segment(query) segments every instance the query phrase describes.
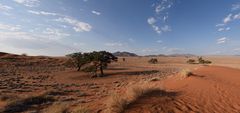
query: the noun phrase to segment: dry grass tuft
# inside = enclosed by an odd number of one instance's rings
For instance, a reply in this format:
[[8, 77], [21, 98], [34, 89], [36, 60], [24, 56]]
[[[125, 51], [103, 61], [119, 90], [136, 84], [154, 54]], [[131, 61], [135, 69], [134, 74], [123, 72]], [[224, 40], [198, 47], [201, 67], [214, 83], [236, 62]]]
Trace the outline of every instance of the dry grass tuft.
[[186, 78], [192, 76], [194, 74], [190, 71], [192, 70], [186, 69], [182, 69], [180, 72], [181, 78]]
[[50, 103], [54, 101], [55, 100], [51, 97], [46, 95], [41, 95], [37, 96], [33, 96], [22, 99], [16, 100], [8, 103], [6, 107], [3, 110], [3, 112], [23, 112], [33, 107], [34, 106], [43, 104], [48, 103]]
[[133, 86], [127, 89], [124, 95], [125, 96], [121, 95], [113, 94], [110, 99], [107, 106], [108, 108], [106, 112], [109, 113], [120, 113], [124, 112], [125, 108], [127, 108], [129, 104], [133, 103], [139, 99], [141, 97], [148, 93], [150, 93], [154, 91], [158, 91], [163, 89], [160, 88], [152, 85], [146, 84], [142, 84], [144, 85], [139, 85]]
[[68, 107], [70, 107], [66, 104], [54, 104], [48, 107], [48, 108], [43, 111], [43, 113], [68, 113], [69, 111]]
[[81, 106], [76, 108], [72, 111], [70, 112], [72, 113], [90, 113], [90, 110], [84, 107]]

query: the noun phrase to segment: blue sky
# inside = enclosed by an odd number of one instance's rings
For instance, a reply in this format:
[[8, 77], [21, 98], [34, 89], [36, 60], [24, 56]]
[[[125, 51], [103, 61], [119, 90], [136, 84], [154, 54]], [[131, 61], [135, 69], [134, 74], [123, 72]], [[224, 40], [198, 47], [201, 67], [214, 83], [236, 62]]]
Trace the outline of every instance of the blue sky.
[[190, 53], [200, 55], [234, 55], [240, 53], [240, 34], [239, 30], [240, 26], [240, 0], [0, 0], [0, 51], [20, 54], [25, 53], [32, 55], [48, 55], [59, 56], [78, 51], [86, 52], [96, 50], [105, 50], [113, 52], [118, 51], [127, 51], [136, 53], [140, 55], [153, 54], [161, 54]]

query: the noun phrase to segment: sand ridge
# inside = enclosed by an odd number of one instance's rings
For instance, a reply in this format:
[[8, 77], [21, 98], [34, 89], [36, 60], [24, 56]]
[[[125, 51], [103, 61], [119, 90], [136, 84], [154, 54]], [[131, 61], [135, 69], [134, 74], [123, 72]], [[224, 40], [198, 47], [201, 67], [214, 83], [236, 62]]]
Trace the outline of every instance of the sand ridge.
[[240, 81], [240, 70], [231, 68], [216, 66], [205, 66], [193, 71], [194, 75], [190, 77], [183, 79], [179, 79], [179, 76], [177, 75], [164, 81], [164, 85], [167, 90], [176, 93], [176, 95], [163, 95], [159, 96], [158, 94], [154, 94], [150, 95], [144, 97], [138, 101], [130, 108], [125, 112], [130, 113], [168, 113], [166, 112], [175, 113], [233, 113], [240, 113], [240, 102], [239, 104], [240, 96], [240, 92], [239, 87], [240, 83], [237, 81]]

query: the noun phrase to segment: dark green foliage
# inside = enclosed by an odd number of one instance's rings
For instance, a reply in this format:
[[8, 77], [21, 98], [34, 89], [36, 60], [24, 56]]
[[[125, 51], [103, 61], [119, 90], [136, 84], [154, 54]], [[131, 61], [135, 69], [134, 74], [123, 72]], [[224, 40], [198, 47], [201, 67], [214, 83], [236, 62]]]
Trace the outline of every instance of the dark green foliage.
[[197, 62], [193, 59], [190, 59], [186, 62], [190, 64], [195, 64]]
[[89, 55], [89, 53], [85, 53], [83, 54], [80, 52], [76, 53], [75, 53], [67, 55], [68, 56], [71, 58], [69, 62], [72, 62], [74, 66], [75, 66], [79, 69], [76, 70], [80, 71], [81, 67], [86, 64], [90, 62], [91, 62]]
[[113, 55], [112, 53], [104, 51], [101, 51], [97, 52], [95, 51], [91, 53], [90, 54], [91, 58], [90, 56], [91, 61], [96, 68], [97, 69], [99, 68], [101, 72], [101, 75], [99, 76], [104, 76], [103, 69], [107, 67], [109, 63], [111, 63], [113, 61], [117, 61], [118, 58]]
[[155, 58], [151, 58], [148, 62], [152, 64], [154, 64], [158, 63], [158, 60]]
[[80, 53], [74, 53], [66, 56], [70, 56], [72, 61], [73, 61], [73, 63], [78, 69], [79, 72], [82, 66], [86, 67], [82, 70], [86, 72], [92, 72], [96, 74], [93, 75], [97, 75], [96, 72], [97, 72], [98, 68], [101, 72], [100, 76], [104, 76], [103, 69], [107, 68], [108, 64], [112, 62], [113, 61], [117, 61], [118, 58], [113, 55], [112, 53], [104, 51], [98, 51], [100, 52], [95, 51], [88, 53], [83, 53], [83, 54], [79, 52]]
[[199, 64], [211, 64], [212, 62], [208, 60], [205, 60], [201, 57], [199, 57], [198, 60]]

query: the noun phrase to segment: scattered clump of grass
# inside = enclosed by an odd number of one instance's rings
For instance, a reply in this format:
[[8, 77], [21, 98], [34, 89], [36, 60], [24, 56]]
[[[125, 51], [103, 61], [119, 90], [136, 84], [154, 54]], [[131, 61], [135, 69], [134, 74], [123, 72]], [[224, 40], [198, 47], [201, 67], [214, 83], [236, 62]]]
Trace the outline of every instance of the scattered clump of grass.
[[159, 61], [155, 58], [151, 58], [148, 62], [152, 64], [157, 64], [158, 62]]
[[186, 69], [182, 69], [180, 72], [180, 74], [182, 78], [186, 78], [192, 76], [194, 74], [190, 71], [192, 70]]
[[153, 77], [155, 78], [151, 78], [149, 79], [150, 83], [152, 81], [159, 81], [161, 79], [158, 77]]
[[48, 107], [48, 108], [43, 111], [43, 113], [69, 113], [68, 105], [66, 104], [54, 104]]
[[127, 108], [129, 104], [133, 103], [139, 99], [141, 97], [148, 93], [155, 92], [153, 91], [158, 91], [162, 90], [161, 88], [147, 84], [142, 84], [144, 85], [137, 86], [133, 86], [126, 90], [125, 94], [126, 96], [119, 95], [115, 94], [112, 95], [109, 101], [107, 107], [108, 105], [107, 113], [123, 113], [126, 108]]
[[8, 103], [7, 105], [3, 110], [3, 112], [9, 113], [16, 112], [22, 112], [27, 110], [31, 108], [35, 105], [40, 105], [45, 103], [52, 102], [54, 101], [53, 97], [46, 95], [41, 95], [37, 96], [33, 96], [26, 98], [14, 101]]
[[72, 113], [90, 113], [90, 110], [84, 107], [81, 106], [76, 108], [72, 111], [70, 112]]
[[110, 99], [109, 102], [108, 106], [107, 113], [121, 113], [126, 108], [129, 103], [126, 98], [123, 97], [119, 95], [115, 94], [113, 94]]

